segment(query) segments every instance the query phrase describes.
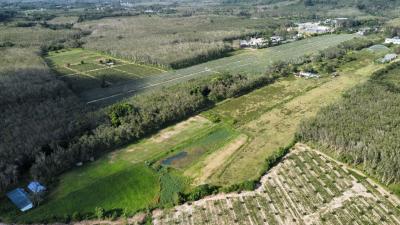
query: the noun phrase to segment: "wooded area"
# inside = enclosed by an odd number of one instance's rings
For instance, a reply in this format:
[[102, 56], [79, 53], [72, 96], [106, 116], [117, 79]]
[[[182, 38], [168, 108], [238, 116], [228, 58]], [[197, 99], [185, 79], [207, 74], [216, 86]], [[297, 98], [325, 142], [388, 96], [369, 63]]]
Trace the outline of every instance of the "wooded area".
[[56, 78], [35, 51], [31, 49], [19, 49], [15, 48], [5, 50], [1, 56], [0, 65], [0, 134], [1, 138], [0, 147], [0, 190], [4, 190], [9, 185], [15, 183], [25, 176], [38, 156], [51, 154], [56, 145], [66, 145], [65, 141], [69, 139], [71, 136], [79, 134], [79, 131], [89, 120], [81, 113], [83, 108], [78, 97], [71, 92], [64, 83]]
[[309, 141], [317, 143], [328, 148], [331, 153], [336, 155], [343, 160], [349, 163], [360, 166], [370, 174], [378, 177], [381, 182], [388, 183], [400, 182], [400, 155], [398, 150], [400, 146], [398, 141], [400, 138], [399, 119], [400, 107], [400, 63], [395, 63], [375, 73], [370, 81], [356, 87], [344, 94], [343, 101], [323, 109], [313, 120], [305, 122], [300, 126], [299, 137], [304, 141]]

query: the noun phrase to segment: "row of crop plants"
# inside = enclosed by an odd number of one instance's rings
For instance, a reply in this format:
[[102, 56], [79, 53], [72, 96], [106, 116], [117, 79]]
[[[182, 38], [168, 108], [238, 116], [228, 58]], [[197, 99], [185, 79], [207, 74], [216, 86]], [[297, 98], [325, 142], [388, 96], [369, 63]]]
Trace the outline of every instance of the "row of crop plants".
[[154, 218], [154, 224], [247, 224], [251, 225], [260, 224], [359, 224], [400, 224], [400, 214], [396, 202], [392, 201], [388, 193], [383, 193], [379, 188], [364, 177], [358, 175], [324, 156], [313, 151], [295, 151], [267, 174], [260, 188], [255, 191], [224, 195], [179, 206], [171, 210], [166, 210], [162, 216]]

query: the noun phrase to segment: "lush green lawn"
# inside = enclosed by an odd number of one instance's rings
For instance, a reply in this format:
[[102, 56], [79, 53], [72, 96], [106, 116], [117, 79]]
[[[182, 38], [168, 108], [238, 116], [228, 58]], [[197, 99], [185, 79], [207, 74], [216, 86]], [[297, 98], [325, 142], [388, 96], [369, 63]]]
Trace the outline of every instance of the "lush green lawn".
[[61, 181], [56, 190], [48, 196], [46, 202], [41, 206], [18, 218], [22, 221], [46, 221], [53, 217], [62, 218], [66, 215], [72, 215], [77, 212], [83, 215], [87, 213], [93, 213], [96, 207], [103, 207], [106, 211], [119, 209], [131, 213], [144, 208], [157, 204], [160, 190], [159, 178], [157, 173], [143, 164], [131, 164], [127, 162], [109, 162], [108, 160], [102, 159], [95, 163], [73, 171], [61, 177]]

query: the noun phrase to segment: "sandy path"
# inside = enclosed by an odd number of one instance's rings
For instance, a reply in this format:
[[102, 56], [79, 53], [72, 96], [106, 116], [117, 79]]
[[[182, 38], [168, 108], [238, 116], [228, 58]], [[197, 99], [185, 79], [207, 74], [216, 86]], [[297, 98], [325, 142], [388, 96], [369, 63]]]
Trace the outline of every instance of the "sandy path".
[[196, 175], [195, 184], [203, 184], [207, 182], [208, 180], [215, 172], [219, 168], [238, 150], [247, 142], [248, 138], [246, 135], [242, 134], [237, 137], [237, 138], [230, 142], [219, 150], [214, 152], [205, 159], [203, 163], [205, 164], [200, 171], [198, 175]]

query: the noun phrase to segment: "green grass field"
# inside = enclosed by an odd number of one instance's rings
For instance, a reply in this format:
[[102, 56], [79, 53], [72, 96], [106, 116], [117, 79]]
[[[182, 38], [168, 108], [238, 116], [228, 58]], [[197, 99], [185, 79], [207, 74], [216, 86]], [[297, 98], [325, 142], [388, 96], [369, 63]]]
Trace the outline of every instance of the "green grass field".
[[[239, 133], [224, 125], [215, 124], [202, 117], [195, 117], [161, 131], [153, 136], [119, 150], [113, 152], [94, 162], [75, 169], [63, 175], [56, 187], [51, 187], [51, 192], [46, 198], [42, 205], [24, 214], [19, 213], [7, 200], [7, 206], [0, 207], [0, 211], [10, 211], [9, 216], [15, 216], [20, 222], [45, 221], [50, 221], [54, 218], [62, 219], [75, 214], [79, 212], [81, 216], [94, 213], [96, 207], [101, 207], [107, 211], [118, 210], [129, 214], [149, 207], [160, 206], [171, 206], [178, 202], [178, 192], [190, 190], [190, 179], [182, 175], [184, 171], [209, 154], [223, 146]], [[188, 152], [187, 157], [164, 167], [157, 172], [161, 161], [184, 150]], [[153, 166], [148, 166], [150, 162], [154, 162]]]
[[[50, 52], [46, 59], [48, 63], [57, 73], [60, 77], [68, 83], [73, 90], [79, 93], [93, 89], [100, 88], [103, 82], [110, 86], [129, 81], [132, 81], [149, 76], [160, 74], [165, 71], [158, 68], [146, 65], [142, 65], [121, 59], [115, 58], [99, 52], [85, 49], [68, 49], [58, 51]], [[101, 61], [105, 62], [108, 59], [114, 60], [114, 65], [107, 65]]]
[[113, 163], [103, 159], [93, 164], [89, 165], [66, 174], [59, 179], [61, 180], [56, 190], [47, 197], [47, 201], [41, 206], [23, 215], [19, 219], [23, 221], [49, 221], [54, 217], [61, 218], [65, 215], [72, 215], [76, 213], [83, 215], [87, 213], [93, 213], [96, 207], [103, 207], [106, 211], [115, 210], [123, 210], [124, 212], [131, 213], [149, 206], [157, 204], [160, 190], [160, 186], [158, 174], [143, 164], [131, 164], [127, 162], [123, 162]]

